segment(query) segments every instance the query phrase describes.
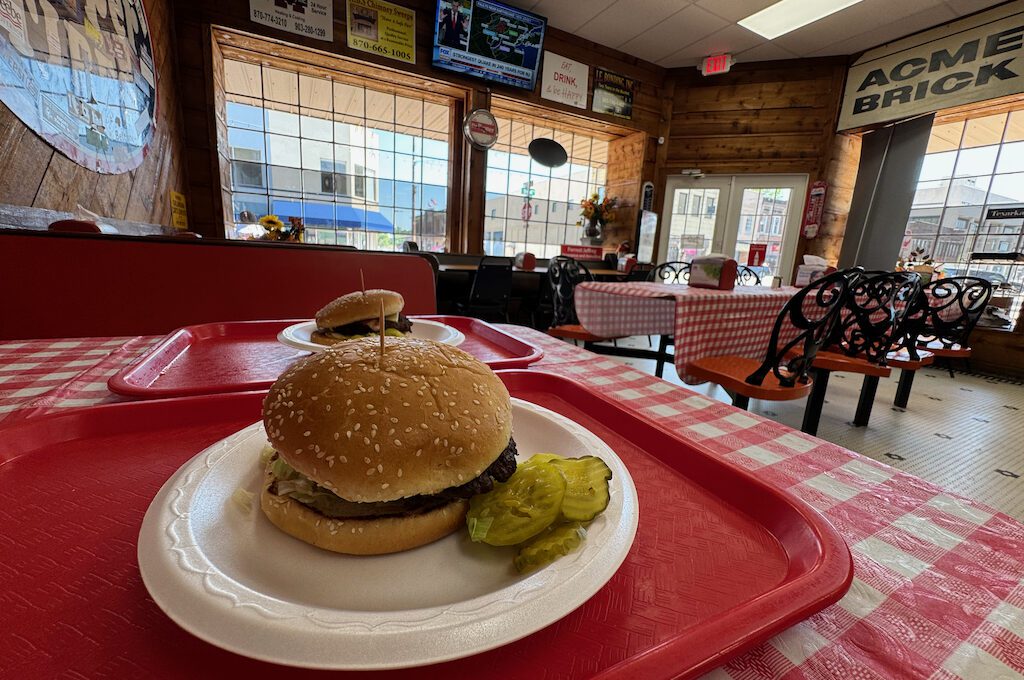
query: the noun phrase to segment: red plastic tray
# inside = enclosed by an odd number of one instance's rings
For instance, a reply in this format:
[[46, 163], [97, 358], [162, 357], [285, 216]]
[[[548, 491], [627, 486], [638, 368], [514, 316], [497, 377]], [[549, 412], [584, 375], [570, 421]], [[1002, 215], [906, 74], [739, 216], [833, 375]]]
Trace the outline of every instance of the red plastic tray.
[[[852, 578], [851, 556], [841, 537], [823, 518], [800, 501], [566, 379], [535, 371], [512, 371], [502, 375], [512, 394], [570, 416], [605, 440], [629, 467], [639, 494], [640, 522], [634, 545], [619, 571], [591, 600], [565, 618], [521, 640], [486, 653], [443, 664], [401, 671], [348, 674], [344, 677], [391, 678], [687, 678], [705, 672], [839, 599]], [[305, 677], [319, 673], [282, 667], [243, 658], [207, 644], [178, 628], [149, 598], [137, 570], [136, 547], [141, 520], [153, 496], [173, 471], [203, 448], [257, 419], [263, 393], [252, 392], [109, 405], [21, 421], [0, 431], [0, 519], [0, 572], [6, 576], [0, 594], [0, 629], [14, 633], [0, 636], [3, 677], [169, 677]]]
[[[212, 323], [184, 327], [171, 333], [142, 357], [109, 379], [108, 388], [115, 393], [141, 398], [165, 398], [267, 389], [292, 362], [309, 353], [287, 347], [276, 339], [281, 329], [303, 320], [261, 321]], [[423, 316], [455, 327], [467, 337], [460, 347], [495, 369], [522, 368], [543, 357], [542, 350], [478, 319], [454, 316]]]

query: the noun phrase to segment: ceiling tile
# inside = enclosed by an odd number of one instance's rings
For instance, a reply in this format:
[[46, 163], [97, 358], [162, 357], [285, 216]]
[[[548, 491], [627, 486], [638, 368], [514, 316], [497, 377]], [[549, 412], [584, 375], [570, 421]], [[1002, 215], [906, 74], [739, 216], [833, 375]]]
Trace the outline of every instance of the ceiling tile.
[[947, 7], [937, 7], [889, 22], [873, 30], [837, 42], [806, 55], [810, 56], [853, 55], [901, 38], [955, 18], [954, 12]]
[[664, 58], [657, 63], [665, 67], [688, 66], [696, 64], [701, 57], [727, 52], [736, 53], [750, 49], [765, 42], [763, 38], [735, 24], [731, 24], [719, 31], [679, 50]]
[[[639, 3], [635, 0], [618, 0], [614, 4], [597, 14], [591, 14], [592, 18], [578, 29], [577, 34], [586, 39], [615, 48], [643, 34], [647, 31], [678, 12], [685, 6], [680, 0], [643, 0], [642, 9], [638, 8]], [[703, 36], [697, 35], [692, 40]]]
[[[948, 9], [941, 0], [865, 0], [855, 5], [851, 6], [822, 19], [777, 38], [772, 42], [801, 56], [807, 56], [818, 51], [827, 49], [845, 38], [883, 30], [888, 25], [903, 18], [919, 12], [931, 11], [936, 14], [943, 12], [948, 13]], [[929, 26], [942, 21], [937, 18], [927, 25]]]
[[753, 14], [777, 2], [779, 0], [697, 0], [696, 4], [704, 9], [710, 11], [718, 16], [731, 22], [736, 22]]
[[541, 0], [531, 8], [527, 8], [534, 0], [511, 0], [510, 4], [532, 11], [548, 18], [550, 25], [565, 31], [578, 34], [578, 29], [595, 15], [614, 4], [617, 0], [586, 0], [586, 2], [567, 2], [563, 0]]
[[736, 59], [737, 63], [748, 63], [762, 61], [768, 61], [790, 59], [797, 58], [797, 55], [771, 42], [766, 42], [762, 44], [734, 55]]
[[687, 45], [704, 38], [728, 25], [728, 22], [694, 5], [683, 9], [650, 29], [643, 34], [621, 45], [619, 49], [627, 53], [656, 63]]

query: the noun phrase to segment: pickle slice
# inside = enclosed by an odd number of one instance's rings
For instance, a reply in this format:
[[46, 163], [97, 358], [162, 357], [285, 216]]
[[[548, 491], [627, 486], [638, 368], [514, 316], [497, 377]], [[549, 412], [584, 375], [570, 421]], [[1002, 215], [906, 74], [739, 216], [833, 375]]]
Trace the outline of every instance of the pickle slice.
[[563, 475], [566, 481], [566, 489], [561, 508], [561, 514], [566, 520], [581, 521], [590, 521], [607, 508], [610, 500], [609, 481], [612, 477], [611, 469], [600, 458], [593, 456], [585, 456], [580, 458], [570, 459], [563, 458], [551, 460], [549, 464], [556, 467]]
[[549, 527], [522, 546], [514, 559], [514, 565], [519, 573], [525, 573], [543, 567], [572, 552], [580, 546], [585, 538], [586, 531], [582, 524], [578, 522], [554, 525]]
[[612, 472], [600, 457], [586, 456], [579, 458], [564, 458], [555, 454], [541, 453], [533, 456], [521, 465], [528, 467], [547, 465], [554, 466], [561, 472], [566, 481], [566, 489], [562, 504], [561, 515], [563, 519], [571, 521], [590, 521], [606, 508], [610, 500], [608, 481], [612, 478]]
[[472, 497], [466, 523], [472, 540], [498, 546], [514, 545], [523, 542], [541, 532], [557, 519], [565, 492], [566, 482], [559, 470], [551, 466], [530, 466], [518, 469], [505, 483], [496, 483], [493, 491]]

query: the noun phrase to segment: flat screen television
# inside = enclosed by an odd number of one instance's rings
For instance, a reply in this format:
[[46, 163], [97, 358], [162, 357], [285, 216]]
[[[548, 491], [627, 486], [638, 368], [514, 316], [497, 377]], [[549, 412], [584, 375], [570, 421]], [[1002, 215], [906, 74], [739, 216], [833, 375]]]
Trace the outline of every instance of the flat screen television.
[[491, 0], [439, 0], [435, 20], [435, 32], [432, 63], [435, 67], [529, 90], [535, 88], [547, 22], [546, 18]]

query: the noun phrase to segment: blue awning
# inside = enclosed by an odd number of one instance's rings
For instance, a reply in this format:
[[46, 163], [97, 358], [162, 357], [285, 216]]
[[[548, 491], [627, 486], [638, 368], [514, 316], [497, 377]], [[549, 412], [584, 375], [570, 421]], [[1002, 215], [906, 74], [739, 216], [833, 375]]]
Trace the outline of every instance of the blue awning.
[[281, 200], [272, 200], [272, 211], [285, 221], [292, 216], [302, 216], [304, 225], [310, 227], [333, 227], [353, 229], [365, 229], [372, 232], [394, 233], [394, 224], [380, 212], [341, 204], [335, 205], [328, 204]]

